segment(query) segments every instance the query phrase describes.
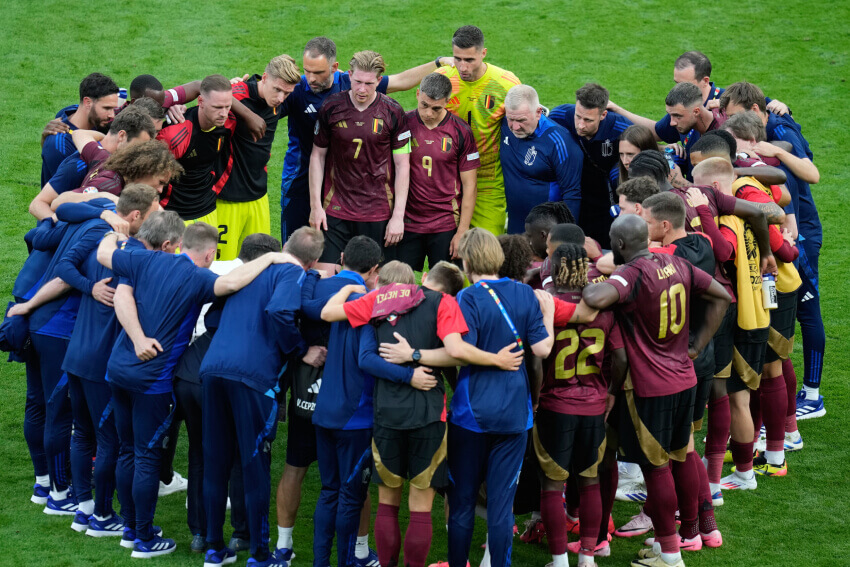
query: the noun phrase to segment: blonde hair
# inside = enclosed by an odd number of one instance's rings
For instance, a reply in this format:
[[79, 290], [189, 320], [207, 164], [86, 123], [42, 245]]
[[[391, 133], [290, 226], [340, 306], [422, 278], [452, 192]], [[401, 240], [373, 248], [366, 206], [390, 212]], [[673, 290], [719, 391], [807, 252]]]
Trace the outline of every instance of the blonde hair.
[[504, 262], [505, 258], [503, 250], [497, 238], [490, 232], [485, 229], [475, 227], [467, 230], [460, 239], [458, 253], [465, 263], [465, 269], [469, 274], [484, 275], [498, 274], [499, 270]]
[[350, 60], [349, 64], [352, 71], [357, 70], [375, 73], [379, 78], [386, 70], [386, 65], [381, 55], [374, 51], [366, 50], [355, 53]]
[[382, 286], [394, 283], [401, 284], [416, 284], [415, 275], [411, 267], [407, 264], [397, 260], [389, 262], [380, 268], [378, 281], [378, 285]]
[[694, 182], [698, 185], [710, 185], [713, 181], [718, 181], [725, 177], [732, 182], [736, 177], [732, 163], [727, 159], [717, 157], [713, 157], [705, 160], [696, 165], [692, 172]]
[[300, 72], [294, 59], [290, 55], [283, 54], [273, 58], [266, 67], [265, 71], [270, 77], [281, 80], [288, 84], [298, 84], [300, 81]]

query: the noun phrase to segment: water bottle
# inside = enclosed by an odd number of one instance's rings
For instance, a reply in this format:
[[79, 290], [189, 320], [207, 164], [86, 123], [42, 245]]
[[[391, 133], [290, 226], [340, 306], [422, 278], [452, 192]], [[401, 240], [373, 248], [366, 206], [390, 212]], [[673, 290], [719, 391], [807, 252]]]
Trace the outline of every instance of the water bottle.
[[612, 205], [609, 209], [609, 213], [612, 218], [616, 218], [620, 215], [621, 211], [619, 205], [614, 204], [616, 205]]
[[771, 274], [763, 275], [762, 292], [763, 290], [763, 307], [768, 310], [776, 309], [778, 306], [777, 290], [776, 289], [775, 276]]
[[667, 146], [664, 150], [664, 154], [667, 161], [671, 170], [675, 169], [676, 164], [675, 161], [675, 150], [671, 146]]

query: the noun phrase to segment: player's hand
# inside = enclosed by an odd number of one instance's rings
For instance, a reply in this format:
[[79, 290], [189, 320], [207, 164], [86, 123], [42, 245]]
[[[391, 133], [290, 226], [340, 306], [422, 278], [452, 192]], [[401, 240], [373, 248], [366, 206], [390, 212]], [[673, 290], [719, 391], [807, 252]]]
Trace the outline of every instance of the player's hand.
[[776, 157], [783, 151], [779, 147], [771, 143], [762, 141], [757, 143], [753, 146], [753, 150], [758, 154], [764, 157]]
[[28, 301], [23, 303], [18, 303], [12, 306], [8, 311], [6, 315], [9, 317], [14, 316], [27, 316], [31, 311]]
[[415, 369], [409, 385], [419, 390], [427, 391], [433, 388], [437, 385], [437, 381], [431, 374], [432, 370], [428, 367], [420, 366]]
[[394, 216], [389, 221], [385, 233], [385, 239], [384, 246], [391, 246], [397, 244], [402, 240], [404, 233], [404, 225], [403, 218], [398, 218]]
[[593, 261], [597, 260], [602, 255], [602, 251], [598, 244], [595, 240], [590, 237], [585, 237], [584, 247], [587, 253], [588, 257]]
[[101, 280], [95, 283], [92, 290], [92, 297], [97, 301], [109, 307], [113, 307], [113, 300], [115, 289], [109, 286], [108, 283], [112, 281], [112, 276]]
[[794, 246], [796, 245], [793, 234], [786, 228], [783, 227], [782, 230], [781, 234], [783, 238], [790, 246]]
[[499, 350], [499, 352], [494, 355], [496, 364], [496, 366], [502, 370], [509, 371], [515, 371], [519, 369], [523, 362], [524, 358], [524, 350], [520, 348], [517, 343], [512, 343]]
[[248, 112], [246, 117], [244, 117], [244, 121], [254, 141], [258, 141], [264, 137], [267, 125], [264, 119], [252, 112]]
[[411, 361], [414, 350], [403, 336], [397, 332], [393, 332], [393, 336], [397, 339], [398, 343], [381, 343], [379, 347], [379, 353], [382, 358], [388, 362], [395, 364], [404, 364]]
[[310, 226], [316, 229], [326, 231], [328, 230], [327, 225], [327, 219], [326, 214], [324, 210], [320, 208], [321, 209], [311, 209], [310, 217], [309, 222]]
[[443, 66], [454, 67], [455, 61], [453, 56], [446, 56], [444, 57], [440, 57], [439, 59], [442, 67]]
[[720, 99], [714, 99], [707, 101], [706, 105], [705, 105], [707, 109], [711, 110], [720, 107]]
[[235, 77], [230, 79], [231, 86], [238, 83], [247, 81], [250, 77], [250, 75], [246, 73], [241, 77]]
[[689, 346], [688, 351], [688, 355], [691, 360], [695, 360], [699, 355], [700, 353], [693, 346]]
[[129, 234], [129, 222], [123, 219], [115, 212], [109, 210], [105, 210], [101, 213], [100, 218], [109, 224], [113, 231], [120, 234], [122, 238]]
[[64, 133], [68, 133], [70, 130], [69, 126], [60, 119], [56, 118], [47, 123], [43, 131], [42, 136], [43, 139], [47, 137], [47, 136]]
[[344, 285], [344, 289], [348, 292], [348, 295], [355, 294], [353, 293], [365, 294], [368, 292], [365, 286], [358, 284], [350, 284], [345, 286]]
[[459, 256], [458, 255], [459, 242], [466, 230], [462, 230], [459, 228], [450, 243], [449, 252], [451, 258], [456, 260]]
[[691, 202], [692, 206], [696, 207], [704, 205], [708, 205], [709, 202], [707, 197], [702, 191], [695, 187], [692, 187], [687, 190], [688, 200]]
[[539, 303], [541, 311], [544, 317], [550, 316], [554, 316], [554, 300], [551, 294], [543, 290], [535, 290], [534, 293]]
[[302, 358], [302, 362], [306, 364], [317, 368], [322, 367], [325, 363], [327, 352], [327, 347], [315, 345], [309, 347], [306, 353]]
[[136, 355], [141, 361], [148, 361], [156, 357], [159, 353], [164, 352], [160, 344], [156, 339], [146, 337], [138, 343], [133, 342]]
[[784, 103], [778, 100], [773, 100], [767, 104], [766, 109], [771, 112], [780, 116], [784, 115], [790, 112], [789, 107]]
[[685, 149], [682, 145], [677, 143], [678, 144], [672, 144], [668, 145], [663, 148], [660, 148], [662, 152], [667, 148], [672, 148], [677, 157], [684, 159], [686, 158]]
[[616, 396], [610, 393], [606, 393], [606, 398], [605, 411], [603, 421], [607, 421], [608, 417], [614, 406], [616, 400]]
[[270, 252], [271, 256], [271, 264], [293, 264], [302, 267], [300, 261], [291, 254], [287, 252]]
[[775, 258], [772, 254], [761, 258], [761, 272], [763, 275], [768, 274], [773, 274], [774, 276], [778, 274], [778, 270]]
[[177, 124], [185, 122], [185, 118], [184, 116], [187, 109], [186, 105], [176, 104], [168, 108], [166, 112], [166, 116], [169, 124]]

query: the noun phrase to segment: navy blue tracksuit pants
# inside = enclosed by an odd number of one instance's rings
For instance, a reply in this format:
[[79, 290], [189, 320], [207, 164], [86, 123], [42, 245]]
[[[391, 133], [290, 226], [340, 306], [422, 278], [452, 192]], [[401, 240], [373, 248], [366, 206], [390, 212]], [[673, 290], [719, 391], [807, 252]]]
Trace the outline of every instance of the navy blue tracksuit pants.
[[119, 440], [119, 454], [116, 472], [116, 481], [125, 527], [134, 530], [137, 538], [147, 542], [154, 538], [153, 521], [158, 495], [161, 460], [164, 446], [167, 442], [167, 431], [170, 425], [174, 408], [173, 396], [171, 392], [156, 394], [145, 394], [127, 390], [110, 383], [116, 428]]
[[44, 434], [44, 446], [52, 487], [55, 491], [62, 491], [69, 487], [70, 480], [68, 473], [70, 443], [72, 424], [72, 416], [68, 388], [67, 375], [60, 369], [70, 340], [36, 333], [32, 333], [31, 338], [35, 353], [39, 360], [39, 365], [45, 409]]
[[448, 559], [451, 567], [466, 567], [474, 529], [476, 501], [481, 484], [487, 482], [487, 511], [488, 543], [492, 567], [506, 567], [511, 565], [511, 551], [514, 521], [512, 509], [528, 437], [525, 431], [513, 434], [477, 433], [449, 423], [448, 430], [448, 453], [447, 460], [450, 472], [448, 539]]
[[342, 430], [328, 429], [315, 425], [319, 469], [322, 485], [314, 516], [314, 567], [325, 567], [330, 564], [330, 556], [335, 532], [337, 537], [338, 567], [349, 567], [355, 564], [355, 546], [358, 533], [360, 513], [368, 491], [372, 465], [372, 454], [371, 447], [372, 429]]
[[276, 435], [278, 406], [274, 397], [250, 388], [243, 383], [219, 377], [204, 377], [203, 388], [203, 490], [206, 515], [206, 541], [211, 548], [221, 548], [224, 544], [223, 528], [225, 519], [229, 475], [234, 462], [240, 463], [243, 474], [244, 494], [252, 556], [261, 562], [269, 557], [269, 512], [271, 483], [270, 474], [271, 446]]

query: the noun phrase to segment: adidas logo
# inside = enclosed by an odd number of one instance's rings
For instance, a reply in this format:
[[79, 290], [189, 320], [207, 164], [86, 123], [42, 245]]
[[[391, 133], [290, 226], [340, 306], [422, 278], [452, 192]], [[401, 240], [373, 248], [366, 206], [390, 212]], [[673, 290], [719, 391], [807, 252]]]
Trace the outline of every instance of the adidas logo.
[[306, 108], [304, 112], [305, 114], [309, 114], [316, 113], [317, 111], [317, 109], [311, 104], [309, 104], [307, 108]]
[[320, 377], [317, 381], [308, 388], [308, 393], [313, 394], [318, 394], [321, 387], [321, 384], [322, 380]]
[[810, 292], [806, 292], [805, 294], [800, 301], [800, 302], [804, 302], [810, 300], [810, 299], [814, 299], [814, 295]]

